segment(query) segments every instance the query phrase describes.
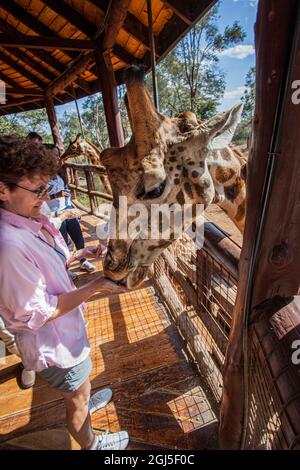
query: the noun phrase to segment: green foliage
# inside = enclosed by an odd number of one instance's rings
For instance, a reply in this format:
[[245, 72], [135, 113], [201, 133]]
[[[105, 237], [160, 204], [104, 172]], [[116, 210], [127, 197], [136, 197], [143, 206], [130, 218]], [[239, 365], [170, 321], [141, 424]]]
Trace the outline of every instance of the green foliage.
[[234, 137], [234, 143], [241, 144], [249, 141], [250, 131], [251, 133], [252, 122], [255, 106], [255, 98], [256, 90], [255, 86], [256, 82], [256, 70], [253, 66], [248, 72], [246, 76], [245, 83], [245, 87], [244, 96], [241, 98], [244, 103], [244, 107], [241, 122], [238, 127]]
[[199, 117], [206, 119], [213, 115], [223, 96], [226, 85], [224, 72], [218, 66], [220, 53], [227, 48], [240, 43], [245, 39], [245, 33], [237, 21], [226, 27], [222, 34], [217, 28], [218, 6], [215, 6], [205, 18], [196, 25], [181, 41], [177, 46], [164, 60], [158, 68], [158, 81], [160, 93], [160, 109], [165, 114], [173, 116], [183, 111], [192, 111]]
[[51, 136], [50, 129], [48, 122], [47, 114], [44, 108], [39, 110], [29, 111], [20, 113], [13, 115], [4, 116], [0, 117], [0, 134], [17, 134], [25, 136], [31, 131], [35, 131], [42, 136], [44, 142], [49, 143], [53, 141]]

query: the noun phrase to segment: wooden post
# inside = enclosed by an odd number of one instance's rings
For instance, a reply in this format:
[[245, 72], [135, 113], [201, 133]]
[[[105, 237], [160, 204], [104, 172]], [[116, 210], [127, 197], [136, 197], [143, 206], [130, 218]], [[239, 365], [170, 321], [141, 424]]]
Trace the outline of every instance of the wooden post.
[[46, 94], [44, 96], [44, 101], [52, 134], [54, 142], [58, 147], [60, 151], [61, 156], [62, 155], [64, 151], [64, 146], [62, 141], [59, 127], [55, 110], [52, 98], [50, 95]]
[[153, 25], [152, 4], [152, 0], [147, 0], [148, 23], [149, 37], [150, 44], [151, 48], [151, 65], [152, 79], [153, 95], [155, 107], [156, 107], [159, 112], [158, 86], [157, 84], [156, 65], [156, 57], [155, 44], [153, 30]]
[[[284, 3], [279, 0], [260, 0], [256, 25], [256, 47], [257, 65], [256, 104], [254, 120], [252, 146], [249, 159], [247, 174], [247, 190], [246, 221], [243, 247], [241, 252], [237, 298], [233, 314], [233, 321], [224, 368], [224, 384], [220, 418], [220, 443], [222, 448], [235, 449], [242, 447], [247, 423], [247, 386], [248, 382], [247, 369], [247, 356], [251, 342], [251, 336], [245, 336], [246, 327], [253, 317], [253, 313], [259, 311], [260, 315], [265, 316], [263, 301], [272, 302], [276, 294], [286, 298], [299, 292], [300, 266], [299, 226], [300, 222], [299, 186], [300, 162], [298, 155], [300, 140], [299, 132], [300, 106], [293, 105], [292, 100], [293, 91], [290, 82], [284, 108], [281, 92], [285, 87], [297, 15], [298, 1], [294, 0]], [[265, 223], [261, 224], [263, 214], [262, 209], [262, 197], [270, 169], [270, 159], [276, 160], [273, 182], [270, 186], [271, 194], [266, 214]], [[291, 77], [295, 80], [300, 77], [300, 57], [298, 52]], [[278, 135], [280, 129], [279, 149], [274, 147], [274, 136]], [[278, 127], [278, 112], [284, 118]], [[258, 243], [258, 234], [261, 228], [262, 234]]]
[[111, 146], [118, 147], [124, 146], [124, 138], [120, 112], [118, 105], [117, 93], [117, 89], [115, 81], [114, 73], [109, 50], [103, 53], [101, 49], [95, 52], [95, 57], [100, 81], [105, 113], [109, 136]]

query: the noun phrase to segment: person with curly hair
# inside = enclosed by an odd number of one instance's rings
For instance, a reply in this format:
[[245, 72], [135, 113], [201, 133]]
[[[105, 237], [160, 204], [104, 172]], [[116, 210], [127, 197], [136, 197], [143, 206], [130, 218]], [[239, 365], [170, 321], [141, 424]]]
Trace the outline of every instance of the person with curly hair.
[[[124, 292], [125, 289], [102, 277], [98, 277], [77, 289], [67, 274], [67, 267], [72, 258], [60, 233], [50, 221], [40, 213], [43, 202], [47, 199], [48, 181], [57, 173], [57, 160], [41, 143], [34, 143], [22, 138], [11, 136], [0, 136], [0, 311], [8, 330], [14, 334], [25, 367], [29, 370], [34, 370], [62, 395], [66, 409], [67, 426], [70, 433], [83, 449], [94, 450], [123, 450], [128, 444], [128, 435], [126, 431], [109, 434], [95, 435], [92, 428], [90, 414], [108, 403], [112, 394], [110, 389], [104, 389], [90, 397], [91, 387], [89, 377], [92, 366], [90, 358], [90, 347], [85, 328], [83, 314], [83, 303], [96, 292], [108, 294]], [[74, 257], [79, 259], [84, 255], [98, 257], [103, 247], [100, 243], [99, 247], [89, 248], [75, 252]]]

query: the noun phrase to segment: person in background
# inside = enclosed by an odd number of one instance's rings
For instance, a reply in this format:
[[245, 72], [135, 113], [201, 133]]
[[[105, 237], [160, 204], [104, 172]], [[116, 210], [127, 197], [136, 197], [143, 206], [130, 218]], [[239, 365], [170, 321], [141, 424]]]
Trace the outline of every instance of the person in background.
[[104, 250], [101, 244], [97, 247], [85, 249], [71, 256], [60, 233], [50, 221], [40, 213], [42, 204], [48, 197], [48, 180], [57, 173], [57, 164], [53, 155], [40, 144], [35, 144], [13, 136], [0, 136], [0, 311], [8, 330], [14, 334], [25, 367], [38, 373], [54, 389], [60, 393], [64, 400], [68, 431], [84, 450], [122, 450], [127, 447], [129, 440], [128, 433], [124, 431], [108, 434], [95, 435], [91, 423], [91, 414], [107, 404], [112, 394], [110, 389], [100, 390], [90, 398], [91, 386], [89, 376], [92, 366], [90, 358], [90, 347], [85, 328], [83, 316], [84, 302], [96, 293], [106, 294], [126, 292], [126, 288], [117, 285], [104, 277], [98, 276], [77, 290], [67, 274], [67, 267], [71, 258], [88, 256], [100, 257]]
[[[0, 314], [0, 339], [4, 344], [6, 349], [10, 354], [14, 354], [21, 357], [21, 355], [15, 340], [15, 335], [10, 332], [6, 327], [5, 323], [3, 319]], [[34, 370], [28, 370], [23, 366], [20, 379], [22, 388], [25, 389], [32, 388], [35, 383], [36, 375]]]
[[33, 131], [29, 132], [26, 138], [26, 139], [32, 143], [42, 143], [43, 140], [41, 136], [37, 133]]
[[[71, 200], [70, 192], [66, 186], [62, 177], [57, 174], [54, 178], [50, 180], [49, 185], [50, 186], [49, 193], [50, 201], [47, 202], [51, 212], [56, 216], [58, 213], [62, 214], [65, 210], [69, 210], [73, 208]], [[61, 223], [60, 231], [67, 245], [70, 237], [74, 244], [77, 250], [83, 249], [85, 245], [82, 232], [78, 218], [68, 218]], [[94, 265], [84, 257], [80, 259], [80, 269], [89, 272], [93, 272], [96, 268]]]

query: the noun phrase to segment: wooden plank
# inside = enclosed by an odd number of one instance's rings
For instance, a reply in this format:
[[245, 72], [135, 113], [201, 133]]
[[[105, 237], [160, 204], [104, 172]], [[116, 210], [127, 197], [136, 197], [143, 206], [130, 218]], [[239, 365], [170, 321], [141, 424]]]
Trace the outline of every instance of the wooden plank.
[[95, 58], [100, 81], [107, 127], [109, 135], [110, 143], [111, 147], [120, 147], [124, 146], [124, 137], [120, 111], [118, 104], [117, 90], [115, 80], [113, 68], [109, 51], [104, 54], [101, 49], [95, 53]]
[[65, 90], [72, 82], [76, 80], [81, 73], [91, 67], [95, 60], [92, 54], [88, 54], [82, 57], [81, 57], [59, 77], [47, 87], [46, 93], [50, 95], [54, 95]]
[[45, 94], [44, 98], [44, 102], [47, 113], [50, 126], [54, 142], [58, 147], [61, 155], [64, 151], [64, 147], [61, 135], [57, 118], [54, 106], [53, 101], [50, 95], [46, 94]]
[[187, 23], [183, 19], [176, 15], [166, 24], [164, 28], [160, 33], [156, 44], [160, 62], [176, 45], [180, 41], [184, 35], [186, 35], [193, 26], [213, 7], [217, 0], [197, 0], [193, 9], [193, 18], [192, 22], [187, 29]]
[[[13, 0], [9, 2], [5, 0], [0, 0], [0, 7], [9, 13], [28, 27], [33, 31], [42, 36], [57, 37], [55, 33], [49, 28], [32, 15], [24, 8], [23, 8]], [[69, 51], [68, 54], [74, 61], [78, 56], [78, 52]]]
[[196, 5], [195, 4], [199, 2], [196, 0], [189, 0], [184, 3], [180, 0], [163, 0], [163, 3], [174, 11], [175, 14], [179, 17], [187, 24], [191, 26], [193, 22], [193, 11]]
[[111, 4], [110, 9], [108, 14], [108, 18], [105, 27], [105, 31], [102, 43], [103, 50], [109, 49], [113, 47], [116, 41], [116, 38], [123, 25], [124, 22], [127, 15], [127, 11], [131, 0], [113, 0]]
[[[233, 314], [233, 321], [224, 368], [224, 384], [220, 427], [222, 448], [238, 449], [243, 443], [242, 427], [245, 416], [244, 402], [245, 392], [243, 376], [244, 364], [243, 348], [245, 333], [245, 305], [249, 303], [257, 307], [259, 303], [277, 294], [286, 296], [295, 294], [299, 286], [299, 190], [297, 184], [299, 172], [299, 160], [297, 153], [299, 134], [296, 130], [299, 117], [299, 107], [293, 106], [289, 93], [287, 105], [284, 111], [284, 125], [281, 137], [282, 154], [278, 161], [270, 206], [271, 210], [263, 237], [264, 242], [256, 263], [258, 270], [255, 279], [250, 279], [248, 274], [252, 272], [252, 258], [257, 235], [257, 225], [260, 218], [263, 196], [264, 183], [267, 176], [270, 152], [272, 153], [275, 119], [282, 110], [278, 107], [281, 90], [285, 89], [285, 82], [288, 75], [288, 63], [297, 15], [299, 3], [293, 0], [284, 5], [278, 1], [263, 0], [259, 2], [256, 26], [256, 104], [253, 125], [252, 147], [250, 151], [247, 170], [247, 215], [244, 234], [244, 241], [240, 259], [239, 280], [237, 298]], [[299, 56], [292, 72], [299, 73]], [[253, 292], [250, 298], [249, 285], [253, 284]], [[271, 43], [274, 54], [268, 52]], [[282, 197], [283, 193], [290, 194], [287, 198]], [[286, 89], [292, 91], [289, 83]], [[290, 242], [285, 246], [285, 239]]]
[[65, 19], [71, 24], [76, 27], [79, 31], [83, 32], [87, 37], [92, 38], [95, 34], [97, 32], [97, 28], [94, 24], [87, 20], [84, 16], [80, 14], [65, 1], [63, 0], [58, 1], [56, 0], [43, 0], [43, 4], [44, 3], [52, 10]]
[[19, 49], [11, 47], [8, 51], [9, 53], [14, 55], [17, 58], [40, 74], [47, 80], [53, 81], [56, 77], [56, 75], [50, 71], [45, 67], [39, 63], [33, 60], [33, 58], [29, 56], [23, 51]]
[[29, 98], [13, 99], [12, 99], [8, 102], [5, 104], [0, 105], [0, 109], [1, 111], [7, 109], [8, 109], [13, 106], [19, 106], [21, 105], [35, 102], [36, 104], [40, 104], [41, 102], [41, 100], [37, 97], [33, 97]]
[[30, 80], [33, 84], [37, 85], [39, 88], [44, 89], [46, 85], [46, 83], [41, 80], [35, 75], [30, 72], [26, 69], [19, 63], [18, 63], [8, 56], [2, 52], [0, 52], [0, 60], [10, 67], [14, 70], [18, 72], [21, 76], [25, 77]]
[[[146, 26], [136, 17], [129, 12], [127, 12], [127, 15], [123, 24], [124, 31], [125, 30], [139, 41], [141, 41], [146, 48], [150, 50], [150, 47], [148, 35], [148, 30]], [[109, 0], [90, 0], [95, 6], [104, 12], [108, 12], [107, 11], [109, 4]]]
[[6, 95], [20, 95], [39, 96], [43, 97], [43, 92], [42, 90], [33, 88], [33, 89], [18, 87], [14, 87], [12, 88], [6, 88], [5, 93], [6, 91]]
[[38, 49], [42, 48], [50, 50], [56, 50], [56, 49], [73, 51], [80, 50], [85, 50], [89, 51], [94, 50], [96, 46], [96, 42], [92, 40], [72, 39], [49, 36], [28, 36], [18, 37], [12, 36], [5, 33], [0, 33], [0, 46], [5, 48], [18, 47], [22, 47], [32, 49]]

